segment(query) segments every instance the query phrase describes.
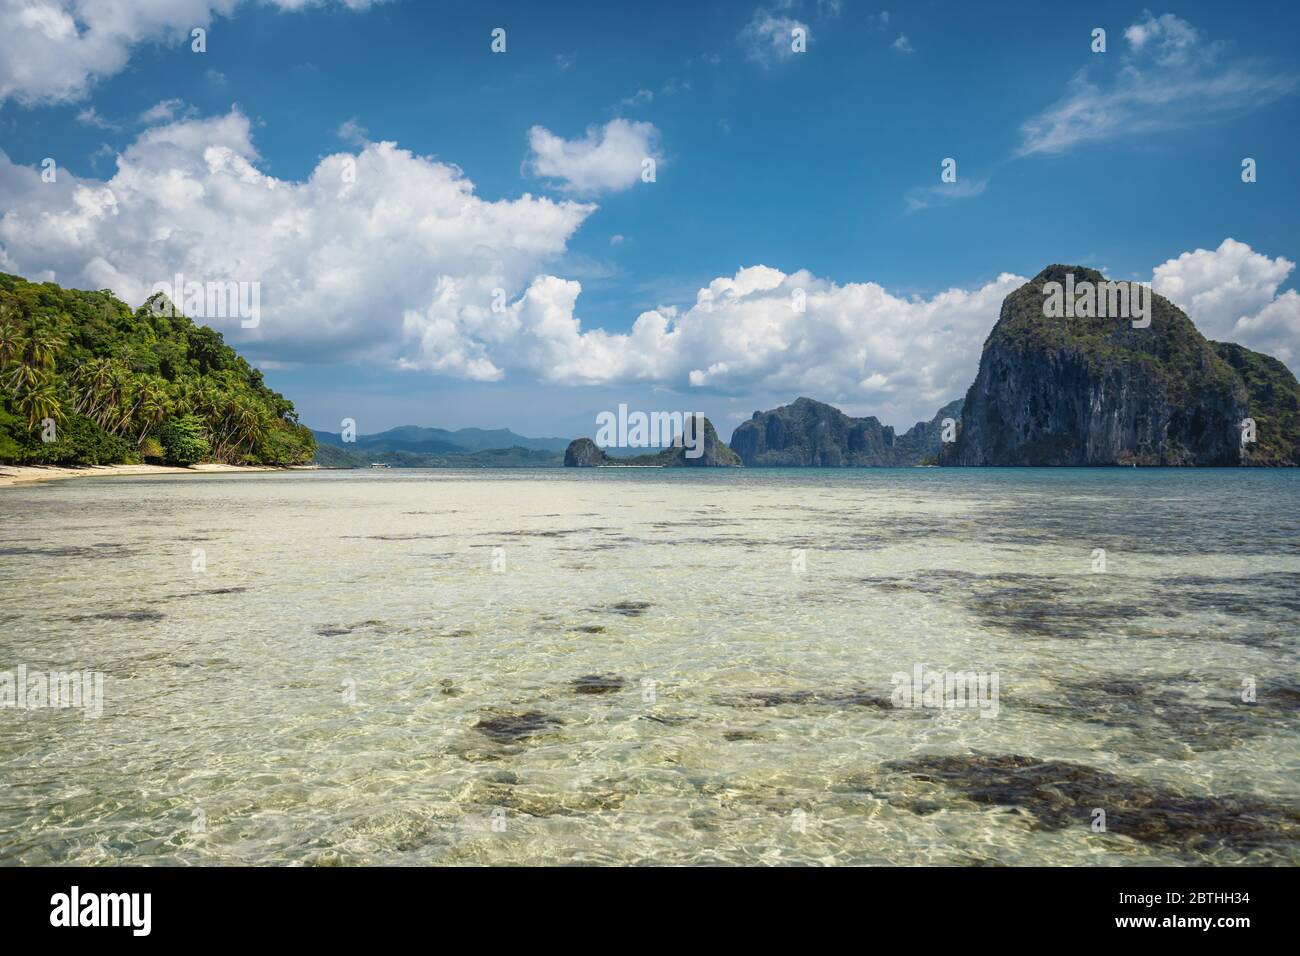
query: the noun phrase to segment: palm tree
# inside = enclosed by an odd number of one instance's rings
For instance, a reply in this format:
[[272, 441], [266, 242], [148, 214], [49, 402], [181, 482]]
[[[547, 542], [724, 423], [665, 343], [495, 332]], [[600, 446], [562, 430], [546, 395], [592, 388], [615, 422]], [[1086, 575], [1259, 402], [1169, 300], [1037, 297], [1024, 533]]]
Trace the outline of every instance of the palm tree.
[[48, 372], [41, 372], [17, 397], [17, 409], [28, 418], [29, 427], [33, 428], [44, 419], [62, 420], [63, 416], [62, 408], [58, 398], [56, 385], [53, 375]]
[[122, 419], [120, 408], [123, 404], [124, 394], [130, 382], [130, 372], [128, 367], [119, 359], [108, 359], [103, 384], [98, 396], [98, 401], [88, 414], [103, 428], [108, 429], [109, 424], [116, 420], [119, 427]]
[[250, 452], [255, 445], [265, 439], [269, 425], [263, 407], [245, 398], [241, 397], [236, 400], [232, 409], [233, 417], [232, 425], [236, 439], [234, 450], [237, 450], [246, 443]]
[[16, 353], [17, 364], [10, 376], [10, 388], [16, 395], [33, 387], [41, 372], [50, 370], [54, 367], [56, 354], [67, 343], [57, 326], [46, 320], [31, 321]]
[[57, 324], [45, 319], [39, 319], [30, 323], [21, 357], [23, 362], [41, 369], [49, 369], [54, 366], [57, 353], [65, 346], [66, 340]]
[[16, 320], [14, 310], [7, 305], [0, 304], [0, 369], [9, 364], [20, 351], [22, 347], [23, 339], [21, 330]]
[[167, 390], [157, 380], [148, 379], [140, 389], [141, 396], [138, 403], [139, 417], [144, 423], [136, 439], [137, 448], [150, 430], [158, 425], [166, 416], [169, 410]]
[[110, 359], [101, 357], [93, 359], [78, 367], [73, 373], [73, 379], [76, 390], [75, 410], [81, 414], [90, 415], [104, 399], [113, 376], [113, 366]]

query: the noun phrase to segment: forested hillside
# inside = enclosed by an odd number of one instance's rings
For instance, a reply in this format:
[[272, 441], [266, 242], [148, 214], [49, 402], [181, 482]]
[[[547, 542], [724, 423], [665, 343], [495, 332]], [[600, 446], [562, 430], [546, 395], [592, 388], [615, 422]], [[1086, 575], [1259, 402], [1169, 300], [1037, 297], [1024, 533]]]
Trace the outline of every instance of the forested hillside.
[[197, 325], [164, 302], [159, 309], [147, 303], [134, 311], [107, 291], [80, 291], [0, 273], [0, 462], [34, 464], [102, 464], [149, 461], [186, 465], [199, 461], [287, 465], [309, 461], [316, 445], [309, 429], [299, 423], [292, 403], [265, 385], [261, 374], [227, 345], [219, 332]]

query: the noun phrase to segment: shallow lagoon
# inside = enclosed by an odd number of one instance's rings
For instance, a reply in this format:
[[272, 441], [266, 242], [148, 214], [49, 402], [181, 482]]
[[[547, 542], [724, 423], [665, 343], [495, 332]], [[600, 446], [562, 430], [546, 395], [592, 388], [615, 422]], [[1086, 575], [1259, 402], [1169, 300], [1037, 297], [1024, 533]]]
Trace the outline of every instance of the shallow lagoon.
[[[103, 716], [93, 720], [74, 710], [0, 710], [0, 863], [470, 863], [1211, 864], [1300, 863], [1300, 475], [1284, 471], [1100, 469], [1093, 470], [395, 471], [82, 479], [0, 493], [0, 669], [87, 669], [104, 673]], [[891, 676], [916, 668], [998, 676], [996, 718], [965, 707], [892, 707]]]

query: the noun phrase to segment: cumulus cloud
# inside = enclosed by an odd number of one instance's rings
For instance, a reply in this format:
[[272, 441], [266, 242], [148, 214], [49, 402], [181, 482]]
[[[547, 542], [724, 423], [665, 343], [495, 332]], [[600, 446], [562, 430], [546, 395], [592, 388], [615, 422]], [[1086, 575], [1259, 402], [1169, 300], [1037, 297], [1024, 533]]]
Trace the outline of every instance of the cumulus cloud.
[[1214, 250], [1199, 249], [1184, 253], [1154, 268], [1152, 288], [1184, 309], [1207, 338], [1234, 342], [1274, 356], [1294, 368], [1300, 368], [1300, 298], [1294, 289], [1279, 293], [1279, 288], [1293, 270], [1296, 264], [1280, 256], [1272, 259], [1253, 250], [1248, 244], [1227, 238]]
[[583, 196], [625, 190], [641, 180], [644, 159], [653, 159], [658, 167], [663, 165], [663, 157], [659, 149], [659, 133], [652, 123], [615, 118], [599, 128], [590, 126], [582, 139], [567, 140], [540, 126], [529, 129], [530, 152], [524, 167], [534, 175], [558, 181], [560, 190]]
[[[303, 182], [278, 179], [260, 172], [247, 117], [235, 109], [225, 116], [176, 122], [144, 131], [118, 156], [115, 174], [108, 180], [83, 179], [60, 169], [56, 183], [42, 183], [38, 168], [16, 165], [0, 150], [0, 270], [83, 288], [109, 288], [133, 305], [143, 302], [154, 286], [179, 272], [189, 281], [260, 281], [262, 324], [246, 331], [234, 320], [206, 320], [255, 357], [283, 361], [369, 357], [389, 361], [420, 344], [424, 332], [411, 315], [445, 316], [450, 308], [472, 333], [476, 316], [485, 321], [495, 288], [516, 296], [548, 261], [564, 253], [568, 239], [595, 207], [527, 195], [513, 200], [485, 201], [458, 168], [413, 154], [390, 143], [368, 143], [358, 152], [326, 156]], [[463, 358], [441, 353], [437, 367], [454, 374], [485, 375], [468, 353]]]
[[[94, 83], [120, 72], [128, 63], [134, 48], [152, 42], [188, 43], [189, 32], [196, 27], [208, 28], [215, 16], [229, 16], [243, 0], [0, 0], [0, 101], [14, 98], [26, 104], [80, 100]], [[268, 0], [284, 10], [300, 9], [330, 0]], [[334, 0], [353, 10], [370, 6], [372, 0]]]
[[[223, 116], [181, 120], [144, 131], [120, 156], [110, 179], [79, 178], [62, 169], [56, 183], [43, 183], [38, 168], [14, 164], [0, 151], [0, 270], [81, 288], [109, 288], [134, 305], [178, 272], [191, 281], [259, 281], [263, 321], [254, 329], [241, 329], [237, 319], [207, 321], [264, 364], [362, 359], [476, 381], [507, 380], [565, 385], [664, 387], [736, 395], [812, 395], [904, 425], [930, 417], [940, 405], [965, 393], [1004, 297], [1027, 280], [1008, 273], [970, 289], [953, 288], [927, 297], [899, 295], [874, 282], [838, 283], [829, 278], [755, 265], [709, 282], [689, 304], [645, 310], [626, 331], [583, 326], [579, 281], [546, 273], [595, 206], [532, 196], [493, 201], [481, 198], [460, 169], [381, 142], [324, 157], [304, 181], [280, 180], [261, 172], [247, 117], [236, 109]], [[1268, 352], [1295, 366], [1300, 360], [1300, 296], [1282, 288], [1295, 266], [1229, 238], [1216, 249], [1187, 252], [1154, 268], [1153, 287], [1186, 309], [1206, 334]]]
[[[579, 314], [580, 283], [549, 276], [540, 277], [494, 321], [456, 321], [456, 310], [421, 318], [430, 335], [420, 355], [447, 355], [424, 365], [441, 371], [461, 366], [469, 377], [495, 379], [517, 376], [556, 385], [627, 386], [639, 383], [728, 394], [811, 395], [843, 405], [865, 408], [883, 420], [904, 425], [930, 417], [943, 403], [964, 395], [977, 370], [983, 343], [997, 319], [1004, 297], [1028, 280], [1008, 272], [974, 289], [950, 289], [928, 297], [902, 297], [873, 282], [839, 284], [804, 270], [789, 274], [760, 264], [711, 281], [687, 308], [663, 307], [640, 314], [627, 333], [584, 327]], [[1300, 299], [1294, 291], [1278, 292], [1294, 264], [1255, 253], [1247, 245], [1228, 238], [1216, 251], [1197, 250], [1157, 266], [1152, 285], [1186, 309], [1208, 337], [1240, 342], [1296, 365], [1300, 330]]]
[[426, 324], [435, 333], [424, 353], [443, 346], [451, 357], [449, 365], [490, 358], [490, 379], [521, 373], [544, 383], [568, 385], [656, 384], [728, 394], [773, 393], [793, 395], [807, 393], [846, 404], [865, 402], [886, 420], [910, 422], [929, 418], [940, 405], [963, 394], [973, 380], [982, 344], [998, 314], [1002, 298], [1026, 280], [1008, 273], [974, 291], [952, 289], [929, 298], [900, 298], [874, 283], [837, 284], [804, 271], [788, 274], [767, 266], [752, 266], [712, 281], [686, 310], [666, 307], [641, 313], [627, 333], [583, 328], [577, 310], [579, 283], [542, 276], [508, 309], [505, 320], [471, 329], [451, 321]]
[[788, 16], [774, 14], [760, 7], [739, 34], [739, 38], [747, 60], [768, 67], [791, 58], [795, 55], [793, 44], [796, 30], [802, 30], [805, 41], [811, 43], [811, 33], [807, 24]]
[[1207, 41], [1191, 24], [1170, 13], [1157, 17], [1147, 14], [1146, 19], [1128, 27], [1123, 34], [1128, 52], [1119, 55], [1119, 69], [1110, 76], [1096, 76], [1108, 64], [1102, 59], [1074, 74], [1064, 98], [1022, 124], [1019, 154], [1060, 153], [1084, 142], [1104, 140], [1220, 121], [1257, 109], [1295, 91], [1300, 79], [1293, 71], [1269, 69], [1257, 63], [1223, 60], [1221, 46]]

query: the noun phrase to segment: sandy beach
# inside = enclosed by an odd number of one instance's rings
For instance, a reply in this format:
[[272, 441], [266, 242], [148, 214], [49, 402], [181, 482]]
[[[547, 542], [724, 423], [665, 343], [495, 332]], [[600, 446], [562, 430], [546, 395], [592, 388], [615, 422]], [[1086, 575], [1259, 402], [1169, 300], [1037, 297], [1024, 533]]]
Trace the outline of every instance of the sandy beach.
[[[125, 464], [77, 467], [0, 465], [0, 488], [20, 484], [72, 478], [80, 478], [100, 476], [118, 476], [176, 474], [206, 474], [285, 470], [269, 466], [240, 466], [218, 463], [204, 463], [189, 467], [184, 467], [142, 464]], [[311, 466], [297, 466], [309, 470]]]

